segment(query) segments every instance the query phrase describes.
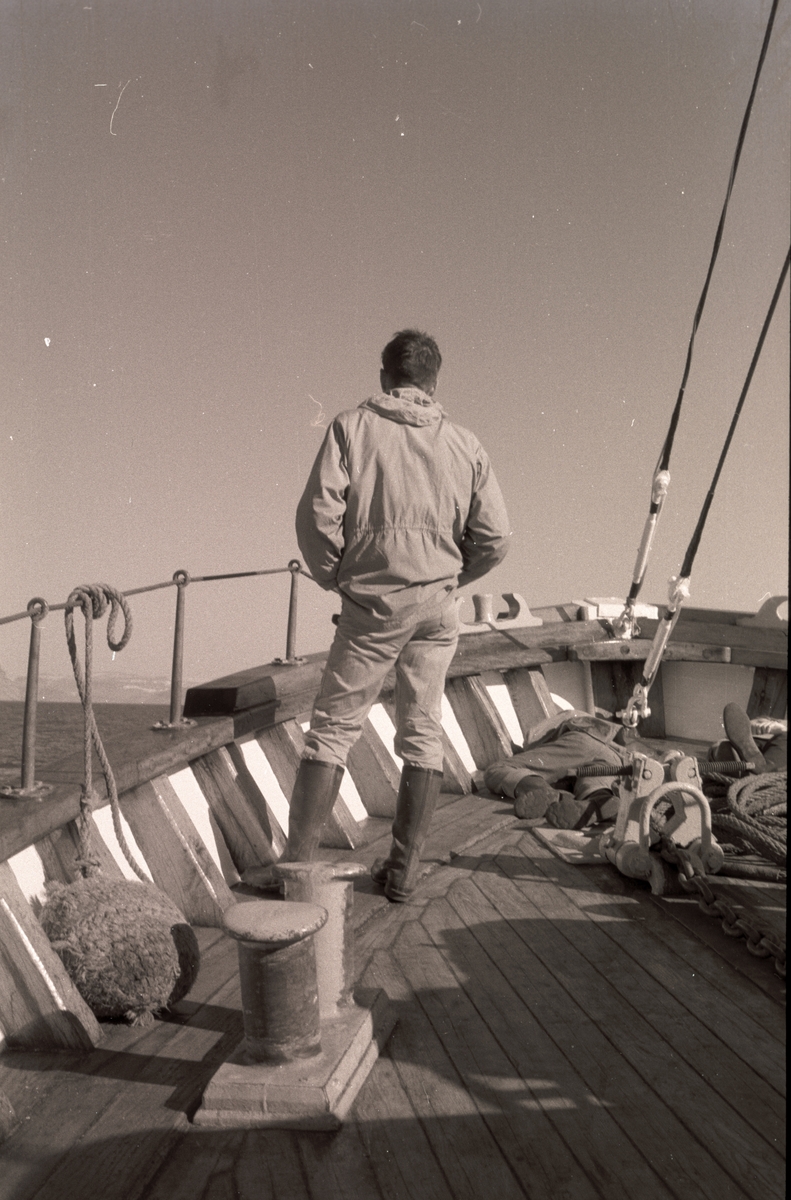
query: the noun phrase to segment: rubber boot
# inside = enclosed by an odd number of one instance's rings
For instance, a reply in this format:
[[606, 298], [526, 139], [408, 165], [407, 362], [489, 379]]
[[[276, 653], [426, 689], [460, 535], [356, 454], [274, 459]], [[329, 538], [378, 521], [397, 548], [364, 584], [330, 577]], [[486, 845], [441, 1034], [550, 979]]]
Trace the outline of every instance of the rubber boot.
[[738, 752], [739, 758], [743, 761], [750, 761], [754, 763], [755, 774], [760, 774], [766, 771], [767, 765], [762, 754], [753, 738], [749, 719], [746, 712], [736, 703], [728, 703], [723, 710], [723, 723], [728, 739]]
[[528, 775], [519, 781], [514, 789], [514, 804], [516, 816], [520, 819], [538, 819], [544, 817], [550, 805], [559, 798], [558, 791], [550, 786], [542, 777], [534, 775]]
[[[289, 807], [289, 832], [286, 847], [280, 862], [312, 861], [317, 855], [322, 829], [335, 804], [344, 772], [344, 766], [315, 759], [301, 759]], [[262, 867], [247, 868], [242, 875], [243, 882], [265, 891], [279, 891], [282, 883], [276, 872], [277, 863]]]
[[405, 902], [415, 889], [419, 877], [420, 854], [426, 839], [441, 788], [442, 771], [424, 768], [406, 763], [402, 770], [395, 818], [392, 828], [392, 844], [387, 858], [376, 860], [370, 872], [374, 881], [383, 885], [388, 899], [394, 902]]

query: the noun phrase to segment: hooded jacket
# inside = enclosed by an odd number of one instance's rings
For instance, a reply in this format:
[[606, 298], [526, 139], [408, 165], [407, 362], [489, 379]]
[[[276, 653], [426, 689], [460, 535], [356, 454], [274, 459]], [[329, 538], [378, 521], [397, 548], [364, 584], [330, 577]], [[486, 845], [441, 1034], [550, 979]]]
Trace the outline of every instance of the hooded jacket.
[[328, 429], [297, 509], [296, 529], [299, 548], [315, 581], [324, 589], [335, 590], [383, 619], [403, 615], [411, 608], [484, 575], [506, 556], [510, 529], [503, 499], [486, 453], [472, 433], [449, 422], [440, 404], [416, 387], [403, 387], [367, 399], [358, 408], [339, 413]]

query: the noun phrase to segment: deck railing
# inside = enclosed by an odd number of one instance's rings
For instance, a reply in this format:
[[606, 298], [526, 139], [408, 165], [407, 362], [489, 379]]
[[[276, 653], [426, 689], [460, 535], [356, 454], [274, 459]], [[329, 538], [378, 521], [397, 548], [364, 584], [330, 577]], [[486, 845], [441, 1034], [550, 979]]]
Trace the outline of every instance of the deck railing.
[[[195, 576], [183, 569], [176, 570], [170, 580], [129, 590], [123, 593], [125, 598], [175, 586], [177, 590], [171, 671], [169, 721], [156, 724], [157, 729], [173, 728], [185, 722], [182, 716], [182, 690], [186, 587], [193, 583], [211, 582], [290, 573], [290, 585], [285, 658], [275, 660], [289, 665], [299, 662], [296, 652], [298, 581], [300, 574], [312, 580], [298, 559], [291, 559], [286, 567], [229, 573]], [[23, 723], [20, 787], [14, 791], [24, 795], [35, 791], [36, 726], [41, 634], [41, 625], [50, 612], [68, 608], [68, 601], [51, 605], [40, 596], [29, 600], [26, 610], [0, 618], [0, 626], [28, 618], [31, 622]]]

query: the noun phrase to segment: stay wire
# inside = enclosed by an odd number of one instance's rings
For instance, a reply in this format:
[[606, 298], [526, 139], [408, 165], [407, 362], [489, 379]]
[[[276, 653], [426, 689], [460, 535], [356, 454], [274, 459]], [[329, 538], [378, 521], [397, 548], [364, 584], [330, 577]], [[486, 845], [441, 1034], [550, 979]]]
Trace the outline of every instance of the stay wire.
[[[660, 472], [668, 472], [674, 440], [680, 417], [681, 409], [690, 373], [696, 334], [699, 326], [722, 239], [727, 212], [760, 78], [770, 41], [779, 1], [773, 0], [751, 88], [743, 118], [732, 163], [724, 202], [715, 236], [712, 253], [703, 287], [694, 316], [682, 379], [666, 437], [654, 473], [655, 482]], [[655, 526], [667, 491], [666, 484], [662, 490], [654, 489], [649, 509], [648, 526]], [[645, 571], [645, 562], [641, 570], [636, 568], [627, 600], [627, 610], [632, 610], [641, 590]]]
[[774, 0], [768, 21], [751, 89], [742, 122], [728, 182], [725, 199], [715, 237], [713, 249], [706, 277], [694, 317], [682, 381], [668, 431], [658, 463], [658, 469], [664, 470], [668, 469], [681, 407], [690, 372], [695, 337], [701, 318], [721, 243], [728, 208], [756, 94], [773, 27], [779, 0]]
[[735, 431], [779, 298], [791, 261], [791, 247], [786, 256], [750, 365], [718, 462], [695, 529], [686, 552], [680, 574], [682, 578], [689, 578], [716, 489]]

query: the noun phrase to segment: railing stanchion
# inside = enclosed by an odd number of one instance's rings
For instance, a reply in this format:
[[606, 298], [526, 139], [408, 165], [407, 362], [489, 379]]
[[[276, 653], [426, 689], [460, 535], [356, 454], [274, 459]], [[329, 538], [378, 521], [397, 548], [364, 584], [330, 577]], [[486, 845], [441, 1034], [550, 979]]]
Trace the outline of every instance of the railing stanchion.
[[300, 560], [294, 559], [288, 563], [288, 569], [291, 574], [289, 608], [287, 630], [286, 662], [293, 662], [296, 656], [295, 651], [297, 620], [298, 580], [301, 569]]
[[170, 725], [178, 725], [181, 721], [181, 704], [183, 657], [184, 623], [185, 591], [190, 581], [189, 573], [184, 570], [178, 570], [173, 574], [173, 579], [177, 586], [177, 597], [174, 633], [169, 721]]
[[26, 606], [31, 619], [31, 625], [23, 725], [21, 787], [23, 791], [34, 789], [35, 783], [36, 729], [40, 649], [41, 623], [48, 613], [48, 606], [46, 600], [36, 596]]

